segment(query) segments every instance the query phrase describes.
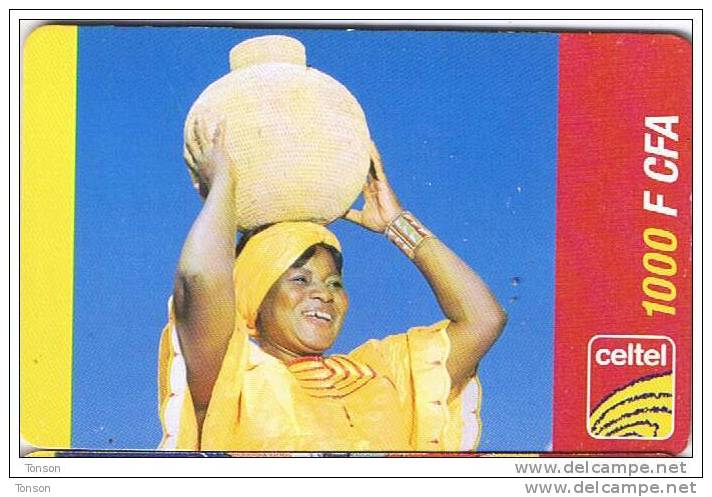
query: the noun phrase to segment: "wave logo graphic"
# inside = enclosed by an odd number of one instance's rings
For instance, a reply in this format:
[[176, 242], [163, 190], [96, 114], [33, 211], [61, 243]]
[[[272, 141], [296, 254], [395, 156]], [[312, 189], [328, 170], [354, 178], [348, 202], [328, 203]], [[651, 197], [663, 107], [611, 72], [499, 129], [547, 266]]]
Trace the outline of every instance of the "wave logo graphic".
[[643, 377], [613, 393], [594, 409], [589, 418], [589, 432], [594, 436], [607, 438], [614, 437], [626, 438], [630, 437], [647, 438], [667, 438], [672, 434], [673, 418], [672, 372], [668, 372], [661, 375], [656, 375], [652, 377]]
[[614, 439], [660, 440], [669, 438], [674, 430], [675, 380], [675, 343], [668, 337], [658, 336], [608, 335], [596, 335], [589, 343], [588, 368], [588, 397], [587, 430], [591, 438]]

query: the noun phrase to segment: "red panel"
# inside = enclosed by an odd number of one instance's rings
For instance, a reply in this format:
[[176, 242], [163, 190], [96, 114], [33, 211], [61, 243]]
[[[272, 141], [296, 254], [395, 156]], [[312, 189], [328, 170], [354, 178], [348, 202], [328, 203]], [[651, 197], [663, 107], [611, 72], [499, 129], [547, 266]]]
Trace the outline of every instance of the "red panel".
[[[559, 111], [555, 348], [554, 451], [619, 452], [637, 451], [678, 453], [687, 446], [690, 424], [691, 375], [691, 165], [691, 46], [684, 39], [670, 35], [622, 34], [569, 34], [560, 36]], [[595, 439], [587, 433], [588, 343], [596, 335], [649, 335], [670, 337], [675, 347], [674, 432], [669, 439]], [[675, 286], [676, 298], [664, 304], [675, 308], [675, 315], [655, 311], [650, 317], [641, 303], [645, 300], [659, 302], [645, 295], [642, 284], [646, 276], [655, 276], [644, 267], [643, 258], [646, 251], [671, 256], [677, 265], [675, 275], [661, 277]], [[678, 158], [667, 158], [677, 166], [679, 175], [673, 183], [650, 178], [644, 170], [645, 157], [657, 157], [655, 172], [666, 172], [662, 156], [645, 150], [645, 133], [649, 132], [654, 145], [662, 134], [646, 128], [646, 116], [678, 116], [679, 123], [671, 125], [678, 141], [664, 137], [665, 148], [677, 152]], [[658, 371], [639, 364], [634, 371], [627, 365], [596, 367], [593, 388], [598, 399], [630, 380], [632, 374], [641, 376]], [[644, 243], [643, 232], [652, 226], [675, 234], [678, 244], [672, 252], [651, 248]], [[676, 217], [644, 209], [644, 190], [650, 191], [652, 202], [661, 194], [665, 205], [677, 209]]]

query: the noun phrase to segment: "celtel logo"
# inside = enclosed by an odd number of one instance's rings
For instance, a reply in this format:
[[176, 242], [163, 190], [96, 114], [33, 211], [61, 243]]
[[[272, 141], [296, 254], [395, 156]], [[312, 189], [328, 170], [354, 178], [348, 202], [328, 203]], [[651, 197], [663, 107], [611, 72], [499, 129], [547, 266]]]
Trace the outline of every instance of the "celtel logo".
[[667, 351], [668, 348], [666, 343], [662, 343], [658, 349], [644, 349], [641, 343], [628, 343], [627, 348], [619, 348], [611, 350], [606, 348], [602, 348], [596, 351], [595, 356], [596, 363], [602, 366], [606, 366], [610, 365], [617, 366], [665, 366], [668, 364]]
[[596, 335], [589, 341], [588, 354], [588, 376], [587, 429], [590, 436], [599, 439], [667, 439], [673, 434], [674, 424], [675, 343], [668, 337], [645, 335]]

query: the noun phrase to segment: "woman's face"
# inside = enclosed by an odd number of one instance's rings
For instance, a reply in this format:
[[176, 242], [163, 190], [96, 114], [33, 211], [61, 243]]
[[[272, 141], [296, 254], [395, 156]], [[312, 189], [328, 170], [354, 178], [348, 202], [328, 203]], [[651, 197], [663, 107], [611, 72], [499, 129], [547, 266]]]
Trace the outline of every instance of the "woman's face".
[[290, 267], [271, 288], [260, 307], [257, 322], [258, 334], [263, 347], [275, 355], [287, 357], [320, 354], [330, 347], [340, 332], [348, 306], [348, 296], [343, 286], [341, 276], [330, 252], [322, 246], [317, 246], [313, 256], [302, 267]]

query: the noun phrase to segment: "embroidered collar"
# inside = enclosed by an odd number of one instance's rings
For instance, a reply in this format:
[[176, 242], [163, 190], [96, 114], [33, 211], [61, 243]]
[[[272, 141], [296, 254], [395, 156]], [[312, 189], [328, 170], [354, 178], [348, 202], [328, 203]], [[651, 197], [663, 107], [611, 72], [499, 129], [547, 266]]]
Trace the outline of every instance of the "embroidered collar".
[[[329, 357], [315, 356], [307, 356], [298, 358], [289, 362], [286, 367], [304, 390], [311, 396], [321, 398], [342, 398], [358, 390], [377, 376], [376, 372], [369, 366], [356, 361], [344, 355], [334, 355]], [[263, 351], [254, 341], [249, 340], [249, 352], [247, 370], [251, 370], [266, 362], [283, 368], [284, 363]]]
[[310, 396], [322, 398], [342, 398], [356, 391], [376, 377], [376, 373], [370, 366], [359, 363], [344, 355], [334, 355], [328, 357], [310, 356], [298, 358], [290, 362], [287, 367], [302, 387]]

